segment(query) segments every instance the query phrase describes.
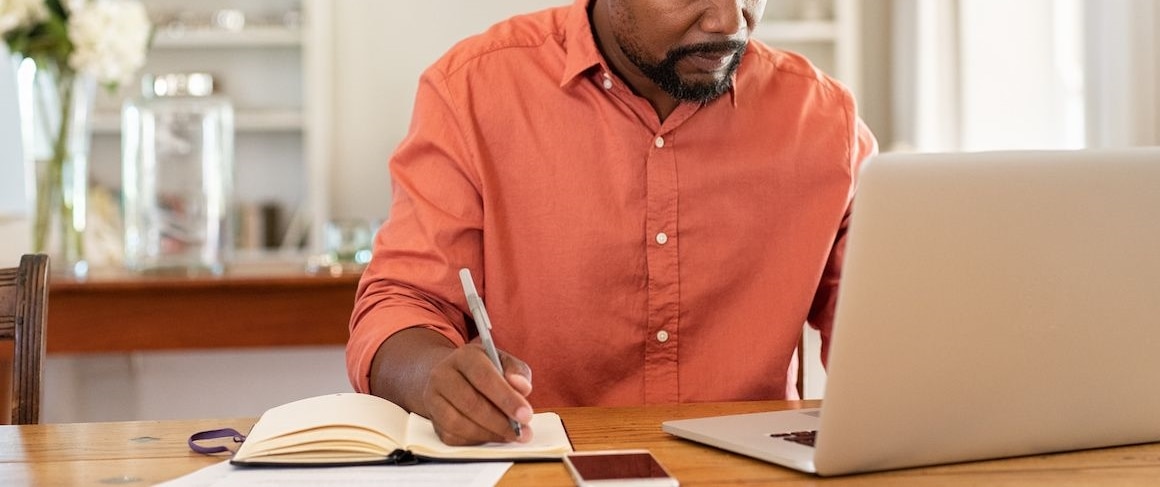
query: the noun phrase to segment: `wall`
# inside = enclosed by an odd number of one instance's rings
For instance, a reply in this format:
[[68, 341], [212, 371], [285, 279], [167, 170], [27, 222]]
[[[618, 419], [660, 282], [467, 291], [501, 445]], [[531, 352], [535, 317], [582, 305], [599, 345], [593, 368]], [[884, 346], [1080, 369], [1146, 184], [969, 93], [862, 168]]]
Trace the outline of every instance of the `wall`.
[[46, 363], [42, 421], [52, 423], [65, 422], [195, 418], [200, 417], [250, 417], [276, 405], [309, 396], [351, 390], [346, 378], [342, 347], [314, 347], [274, 350], [247, 350], [84, 355], [51, 355]]

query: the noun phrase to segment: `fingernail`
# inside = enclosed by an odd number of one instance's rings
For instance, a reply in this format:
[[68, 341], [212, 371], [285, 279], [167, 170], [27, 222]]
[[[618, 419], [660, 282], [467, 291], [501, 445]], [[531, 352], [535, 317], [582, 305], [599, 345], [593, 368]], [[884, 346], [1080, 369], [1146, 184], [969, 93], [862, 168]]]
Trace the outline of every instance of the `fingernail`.
[[515, 414], [515, 419], [522, 424], [529, 424], [532, 419], [533, 415], [531, 408], [527, 407], [520, 407]]

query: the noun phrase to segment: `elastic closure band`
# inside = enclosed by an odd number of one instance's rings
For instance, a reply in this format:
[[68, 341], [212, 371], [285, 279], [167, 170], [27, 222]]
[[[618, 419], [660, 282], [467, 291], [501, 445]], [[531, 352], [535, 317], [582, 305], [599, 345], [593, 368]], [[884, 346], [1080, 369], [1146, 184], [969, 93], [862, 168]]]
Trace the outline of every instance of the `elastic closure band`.
[[225, 452], [231, 452], [235, 451], [226, 446], [211, 446], [213, 447], [202, 446], [196, 443], [196, 441], [225, 438], [231, 438], [234, 443], [239, 444], [243, 442], [246, 437], [234, 429], [230, 428], [222, 428], [224, 429], [211, 430], [199, 432], [190, 436], [188, 440], [188, 444], [191, 450], [197, 453], [207, 455]]

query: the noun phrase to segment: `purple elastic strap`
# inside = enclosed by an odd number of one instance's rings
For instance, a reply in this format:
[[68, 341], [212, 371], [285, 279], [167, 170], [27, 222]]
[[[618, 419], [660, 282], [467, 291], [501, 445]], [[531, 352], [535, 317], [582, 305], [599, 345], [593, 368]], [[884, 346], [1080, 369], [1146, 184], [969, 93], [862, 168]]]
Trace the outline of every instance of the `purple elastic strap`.
[[246, 437], [234, 429], [230, 428], [221, 429], [198, 432], [189, 437], [188, 444], [192, 451], [201, 454], [213, 454], [231, 451], [227, 446], [219, 446], [207, 447], [199, 445], [195, 442], [202, 440], [225, 438], [231, 438], [234, 443], [242, 443]]

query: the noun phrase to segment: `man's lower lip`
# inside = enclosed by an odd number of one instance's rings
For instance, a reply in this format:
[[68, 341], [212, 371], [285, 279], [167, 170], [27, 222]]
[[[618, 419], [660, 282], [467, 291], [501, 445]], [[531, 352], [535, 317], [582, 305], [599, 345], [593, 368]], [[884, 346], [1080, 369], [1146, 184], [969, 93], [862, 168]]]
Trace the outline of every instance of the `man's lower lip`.
[[734, 53], [723, 55], [702, 55], [696, 54], [692, 55], [687, 58], [694, 66], [703, 71], [712, 72], [718, 71], [726, 67], [732, 61]]

